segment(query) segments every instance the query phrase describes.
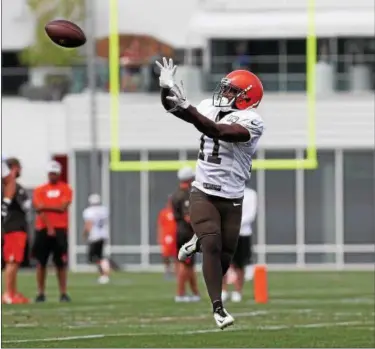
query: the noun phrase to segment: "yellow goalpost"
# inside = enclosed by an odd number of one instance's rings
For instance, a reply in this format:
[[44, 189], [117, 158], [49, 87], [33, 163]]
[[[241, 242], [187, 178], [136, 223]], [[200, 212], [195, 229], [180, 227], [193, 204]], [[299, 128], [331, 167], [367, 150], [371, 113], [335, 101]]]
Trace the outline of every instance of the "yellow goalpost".
[[[110, 132], [111, 140], [110, 167], [112, 171], [176, 171], [180, 168], [185, 165], [195, 166], [196, 161], [131, 161], [121, 160], [120, 152], [119, 131], [119, 95], [120, 91], [119, 84], [119, 44], [118, 21], [118, 0], [109, 0], [110, 6], [110, 25], [109, 48], [109, 63], [110, 79], [109, 83], [110, 99]], [[315, 71], [317, 48], [317, 43], [315, 25], [315, 0], [308, 0], [308, 27], [306, 45], [306, 69], [307, 83], [306, 83], [308, 111], [307, 119], [308, 123], [308, 132], [307, 155], [305, 159], [257, 159], [253, 161], [253, 169], [274, 170], [315, 169], [318, 167], [316, 142], [316, 120]]]

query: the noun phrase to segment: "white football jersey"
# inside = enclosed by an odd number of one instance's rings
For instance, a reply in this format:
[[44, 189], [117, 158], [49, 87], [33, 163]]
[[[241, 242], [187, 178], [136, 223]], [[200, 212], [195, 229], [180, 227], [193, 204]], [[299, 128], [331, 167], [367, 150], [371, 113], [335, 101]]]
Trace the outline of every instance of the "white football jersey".
[[244, 197], [243, 201], [241, 225], [240, 232], [240, 236], [248, 236], [252, 235], [252, 225], [255, 219], [257, 210], [257, 195], [256, 191], [250, 188], [245, 188], [244, 193]]
[[88, 235], [88, 240], [91, 242], [96, 241], [102, 239], [108, 239], [108, 216], [109, 216], [107, 207], [100, 205], [93, 205], [95, 206], [90, 206], [86, 208], [83, 212], [83, 218], [85, 222], [92, 222], [92, 226], [91, 230]]
[[259, 139], [263, 132], [264, 126], [262, 118], [253, 110], [234, 110], [224, 116], [221, 120], [216, 120], [221, 108], [213, 106], [212, 100], [204, 100], [198, 105], [197, 110], [209, 119], [218, 123], [228, 124], [237, 123], [244, 127], [250, 132], [251, 138], [248, 142], [230, 143], [215, 139], [202, 135], [196, 168], [196, 174], [193, 186], [207, 194], [232, 199], [242, 197], [245, 189], [245, 182], [250, 179], [252, 162], [252, 157], [255, 152]]

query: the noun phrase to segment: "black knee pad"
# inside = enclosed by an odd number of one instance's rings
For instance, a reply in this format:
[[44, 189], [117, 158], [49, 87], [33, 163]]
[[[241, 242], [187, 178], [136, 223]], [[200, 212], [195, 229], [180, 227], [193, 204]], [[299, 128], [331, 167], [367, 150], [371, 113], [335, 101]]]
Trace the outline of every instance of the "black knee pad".
[[200, 245], [203, 253], [216, 254], [221, 254], [222, 250], [222, 245], [221, 238], [219, 234], [207, 234], [202, 236], [199, 240]]

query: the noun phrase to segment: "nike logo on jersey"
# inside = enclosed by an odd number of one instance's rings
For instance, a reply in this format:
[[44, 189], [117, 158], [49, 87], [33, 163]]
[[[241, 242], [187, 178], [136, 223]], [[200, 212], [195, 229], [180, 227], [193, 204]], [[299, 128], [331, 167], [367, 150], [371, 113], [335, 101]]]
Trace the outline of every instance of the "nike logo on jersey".
[[236, 206], [241, 206], [241, 203], [233, 203], [233, 206], [238, 207]]

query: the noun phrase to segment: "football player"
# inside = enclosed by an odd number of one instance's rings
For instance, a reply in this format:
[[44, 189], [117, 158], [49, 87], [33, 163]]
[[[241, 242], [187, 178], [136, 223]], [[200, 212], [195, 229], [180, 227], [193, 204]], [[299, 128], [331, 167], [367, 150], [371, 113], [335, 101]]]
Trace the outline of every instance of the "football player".
[[257, 208], [257, 193], [252, 188], [245, 188], [244, 194], [243, 207], [241, 226], [236, 250], [231, 263], [231, 267], [224, 279], [222, 297], [223, 301], [227, 300], [229, 296], [227, 286], [230, 282], [230, 276], [233, 275], [233, 282], [235, 290], [231, 295], [231, 302], [241, 302], [242, 298], [242, 293], [244, 282], [246, 278], [245, 272], [246, 273], [250, 274], [251, 279], [253, 270], [252, 263], [252, 225], [254, 220], [255, 220]]
[[16, 178], [13, 172], [9, 168], [4, 157], [2, 157], [2, 166], [1, 170], [2, 178], [2, 195], [1, 214], [1, 218], [2, 222], [7, 216], [9, 207], [16, 193]]
[[158, 242], [160, 246], [164, 264], [165, 270], [165, 279], [169, 280], [174, 276], [176, 269], [177, 246], [176, 239], [176, 229], [177, 229], [172, 207], [171, 198], [169, 196], [165, 207], [160, 211], [158, 217], [157, 222]]
[[[27, 218], [27, 214], [31, 206], [31, 201], [25, 190], [20, 184], [16, 182], [16, 191], [11, 201], [7, 207], [7, 213], [2, 223], [3, 255], [5, 266], [4, 274], [5, 274], [4, 292], [2, 299], [2, 303], [13, 304], [27, 303], [30, 301], [24, 296], [17, 291], [17, 277], [19, 266], [23, 262], [25, 249], [27, 242], [28, 223]], [[6, 164], [12, 178], [18, 178], [21, 176], [22, 168], [20, 161], [15, 158], [7, 158]]]
[[90, 263], [95, 263], [98, 267], [100, 275], [98, 281], [101, 284], [106, 284], [109, 282], [110, 264], [108, 260], [103, 257], [103, 249], [105, 244], [109, 237], [108, 228], [108, 221], [109, 213], [107, 207], [101, 204], [101, 198], [99, 194], [91, 194], [88, 199], [89, 206], [83, 211], [84, 229], [83, 234], [84, 238], [88, 240], [89, 244], [88, 253], [88, 258]]
[[[176, 246], [179, 250], [185, 243], [191, 239], [194, 234], [191, 224], [189, 211], [190, 207], [190, 192], [192, 183], [195, 175], [193, 169], [189, 167], [183, 167], [178, 171], [179, 187], [173, 195], [171, 199], [172, 203], [173, 214], [177, 227], [177, 241]], [[195, 270], [195, 255], [182, 261], [178, 261], [177, 268], [177, 294], [175, 298], [175, 302], [195, 302], [200, 301], [197, 278]], [[193, 296], [187, 296], [185, 293], [185, 286], [188, 282]]]
[[227, 272], [236, 248], [241, 224], [242, 204], [246, 180], [250, 180], [251, 172], [252, 158], [264, 129], [262, 117], [255, 111], [263, 97], [263, 85], [257, 76], [247, 70], [237, 70], [230, 73], [221, 80], [211, 99], [204, 100], [196, 107], [192, 106], [186, 97], [183, 87], [176, 84], [174, 78], [177, 68], [170, 59], [163, 58], [163, 64], [156, 62], [160, 70], [159, 82], [161, 89], [161, 100], [164, 108], [175, 116], [192, 125], [202, 133], [196, 169], [196, 176], [192, 185], [190, 201], [190, 219], [195, 234], [192, 239], [181, 247], [178, 257], [182, 261], [192, 256], [199, 248], [203, 254], [203, 273], [208, 293], [212, 302], [214, 318], [218, 327], [222, 329], [233, 324], [235, 319], [224, 308], [221, 296], [223, 275]]

